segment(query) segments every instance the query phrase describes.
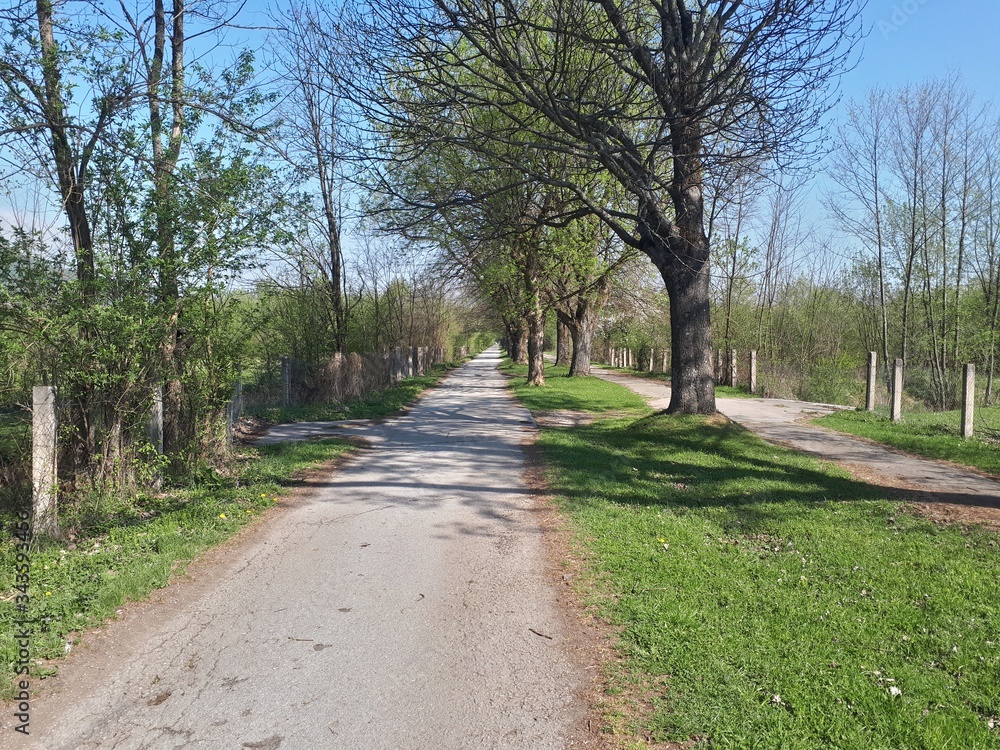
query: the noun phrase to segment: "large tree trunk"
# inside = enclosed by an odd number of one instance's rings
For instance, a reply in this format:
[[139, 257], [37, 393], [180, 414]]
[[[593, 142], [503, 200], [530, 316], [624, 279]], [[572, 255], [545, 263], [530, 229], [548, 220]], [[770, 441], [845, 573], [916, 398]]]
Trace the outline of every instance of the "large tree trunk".
[[709, 270], [707, 258], [703, 262], [691, 268], [676, 269], [677, 263], [668, 271], [661, 271], [669, 295], [671, 320], [671, 398], [667, 411], [672, 414], [713, 414], [716, 410], [712, 361], [712, 343], [709, 306]]
[[528, 385], [545, 386], [544, 365], [544, 313], [537, 301], [528, 314], [527, 327], [527, 355], [529, 371], [528, 376]]
[[674, 210], [673, 223], [666, 219], [660, 206], [650, 199], [640, 206], [640, 231], [644, 244], [643, 250], [653, 259], [661, 273], [670, 301], [672, 393], [667, 412], [673, 414], [714, 414], [716, 410], [709, 297], [710, 271], [710, 247], [704, 228], [704, 205], [700, 159], [701, 143], [697, 133], [678, 127], [673, 134], [674, 172], [669, 191]]
[[[595, 325], [582, 324], [571, 326], [570, 331], [573, 343], [573, 352], [569, 375], [573, 377], [578, 376], [582, 377], [591, 375], [591, 354]], [[596, 325], [596, 316], [594, 316], [594, 321]]]
[[557, 313], [561, 322], [567, 327], [572, 343], [572, 355], [569, 373], [569, 377], [582, 377], [591, 375], [591, 359], [593, 339], [596, 328], [598, 306], [591, 300], [584, 299], [579, 301], [573, 315], [561, 311]]
[[557, 313], [556, 330], [556, 365], [567, 365], [571, 363], [570, 332], [569, 326], [564, 321], [561, 313]]
[[516, 356], [512, 358], [516, 364], [528, 364], [529, 331], [526, 323], [522, 321], [517, 329], [516, 338], [517, 343], [516, 350]]

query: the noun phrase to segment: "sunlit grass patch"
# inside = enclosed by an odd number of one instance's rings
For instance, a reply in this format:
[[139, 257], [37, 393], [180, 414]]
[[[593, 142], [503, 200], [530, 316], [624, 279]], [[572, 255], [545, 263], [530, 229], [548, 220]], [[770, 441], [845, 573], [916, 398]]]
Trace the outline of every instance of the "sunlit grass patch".
[[[588, 557], [595, 604], [606, 619], [620, 627], [621, 670], [613, 681], [655, 686], [651, 711], [641, 718], [642, 728], [661, 741], [702, 737], [705, 748], [1000, 748], [1000, 605], [995, 593], [1000, 574], [1000, 548], [996, 534], [935, 526], [907, 513], [843, 472], [796, 453], [771, 446], [726, 419], [656, 415], [596, 421], [583, 427], [543, 429], [539, 441], [547, 460], [551, 487], [576, 529]], [[601, 412], [608, 406], [598, 395], [577, 393], [578, 407]]]
[[978, 434], [970, 439], [961, 439], [960, 434], [961, 413], [957, 411], [941, 412], [915, 412], [904, 414], [902, 422], [893, 422], [887, 412], [839, 411], [815, 420], [817, 424], [839, 431], [859, 436], [918, 455], [951, 461], [978, 469], [1000, 477], [1000, 407], [977, 409], [975, 416], [979, 424]]

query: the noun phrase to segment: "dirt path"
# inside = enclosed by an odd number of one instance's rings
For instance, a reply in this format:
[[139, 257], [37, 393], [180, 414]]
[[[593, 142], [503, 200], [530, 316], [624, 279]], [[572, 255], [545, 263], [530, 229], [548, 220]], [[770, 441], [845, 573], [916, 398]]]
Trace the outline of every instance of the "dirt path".
[[556, 574], [546, 562], [537, 506], [522, 482], [524, 457], [521, 445], [531, 419], [506, 391], [494, 350], [463, 366], [404, 416], [366, 430], [374, 445], [332, 475], [317, 480], [311, 493], [206, 565], [193, 566], [194, 584], [168, 587], [155, 602], [137, 607], [77, 649], [32, 708], [30, 742], [7, 730], [0, 735], [0, 747], [61, 749], [262, 748], [267, 750], [481, 748], [538, 750], [573, 747], [585, 721], [585, 707], [577, 695], [589, 682], [571, 654], [577, 646], [557, 600]]
[[[936, 521], [952, 523], [980, 523], [1000, 530], [1000, 481], [955, 465], [914, 456], [812, 424], [810, 420], [844, 407], [780, 399], [719, 398], [716, 403], [720, 412], [771, 442], [805, 452], [844, 467], [860, 480], [888, 489], [894, 496], [910, 502], [918, 511]], [[646, 398], [651, 407], [662, 410], [669, 404], [670, 386], [665, 382], [594, 368], [595, 375], [624, 386]]]

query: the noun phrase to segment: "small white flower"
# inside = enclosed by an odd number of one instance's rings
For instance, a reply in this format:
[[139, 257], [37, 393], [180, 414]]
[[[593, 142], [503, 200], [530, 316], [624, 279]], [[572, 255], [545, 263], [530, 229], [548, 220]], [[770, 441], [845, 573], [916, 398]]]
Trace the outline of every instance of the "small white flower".
[[894, 686], [889, 686], [889, 692], [892, 697], [897, 697], [901, 696], [902, 692], [898, 687]]
[[774, 705], [782, 705], [783, 703], [780, 694], [776, 694], [771, 697], [770, 702]]

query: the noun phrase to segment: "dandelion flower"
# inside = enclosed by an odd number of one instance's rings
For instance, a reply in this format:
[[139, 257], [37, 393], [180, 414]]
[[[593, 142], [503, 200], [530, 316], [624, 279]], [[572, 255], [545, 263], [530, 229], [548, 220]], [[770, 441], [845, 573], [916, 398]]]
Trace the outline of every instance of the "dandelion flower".
[[219, 518], [222, 519], [226, 519], [226, 515], [224, 513], [220, 513], [222, 514], [219, 514]]
[[46, 591], [45, 594], [45, 596], [52, 596], [51, 591]]

